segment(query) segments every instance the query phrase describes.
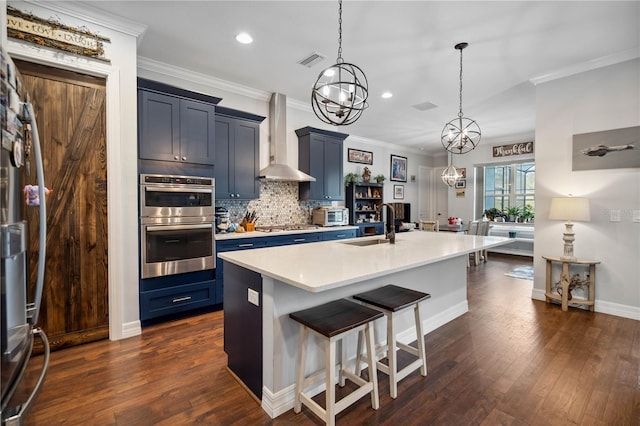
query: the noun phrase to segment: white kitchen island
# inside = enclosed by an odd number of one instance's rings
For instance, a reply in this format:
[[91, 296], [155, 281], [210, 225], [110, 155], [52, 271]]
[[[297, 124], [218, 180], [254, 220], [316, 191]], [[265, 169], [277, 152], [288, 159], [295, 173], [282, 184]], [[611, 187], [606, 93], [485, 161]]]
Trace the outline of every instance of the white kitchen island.
[[[371, 240], [380, 240], [382, 236], [222, 253], [218, 256], [225, 261], [224, 279], [225, 350], [228, 355], [229, 368], [259, 399], [264, 410], [273, 418], [293, 408], [295, 367], [298, 344], [299, 325], [289, 318], [289, 313], [389, 284], [415, 289], [431, 294], [431, 298], [421, 305], [424, 331], [429, 332], [467, 312], [467, 254], [508, 243], [509, 238], [474, 236], [460, 234], [416, 231], [396, 234], [396, 244], [352, 245]], [[398, 330], [405, 330], [397, 340], [408, 343], [416, 339], [412, 315], [408, 314], [398, 325]], [[311, 350], [307, 358], [308, 372], [315, 371], [321, 367], [324, 359], [322, 350]], [[384, 318], [376, 323], [375, 336], [377, 343], [385, 338]], [[355, 357], [355, 335], [346, 344], [348, 356]]]

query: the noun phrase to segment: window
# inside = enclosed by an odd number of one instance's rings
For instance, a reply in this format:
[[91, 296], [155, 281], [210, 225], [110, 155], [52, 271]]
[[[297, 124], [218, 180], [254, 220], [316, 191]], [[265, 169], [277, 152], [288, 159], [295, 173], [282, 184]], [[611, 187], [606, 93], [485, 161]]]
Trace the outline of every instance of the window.
[[483, 202], [485, 210], [493, 208], [504, 211], [513, 206], [522, 208], [528, 205], [532, 208], [535, 206], [535, 162], [525, 162], [512, 164], [484, 166], [484, 181]]

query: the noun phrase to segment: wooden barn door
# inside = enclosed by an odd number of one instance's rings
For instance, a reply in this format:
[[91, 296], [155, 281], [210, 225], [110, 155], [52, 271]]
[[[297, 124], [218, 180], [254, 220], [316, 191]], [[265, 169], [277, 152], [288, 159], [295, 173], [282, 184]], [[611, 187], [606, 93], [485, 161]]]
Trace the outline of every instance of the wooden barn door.
[[[47, 253], [44, 291], [39, 324], [48, 335], [53, 350], [75, 345], [108, 337], [107, 210], [107, 177], [105, 115], [105, 80], [58, 69], [17, 61], [24, 85], [33, 102], [41, 142], [46, 186], [53, 191], [47, 197]], [[37, 218], [37, 209], [27, 209], [30, 223], [29, 240], [30, 248], [37, 248], [37, 229], [33, 224]], [[37, 252], [32, 249], [30, 253], [29, 270], [31, 286], [35, 283]], [[35, 165], [32, 159], [32, 177], [25, 177], [27, 184], [35, 184]]]

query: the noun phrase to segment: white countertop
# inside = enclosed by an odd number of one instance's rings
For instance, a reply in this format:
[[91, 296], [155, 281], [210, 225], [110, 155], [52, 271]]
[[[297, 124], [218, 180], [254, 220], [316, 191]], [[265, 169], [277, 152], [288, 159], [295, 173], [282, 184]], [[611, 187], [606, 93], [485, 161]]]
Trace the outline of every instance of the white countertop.
[[[414, 232], [396, 233], [396, 243], [365, 246], [357, 246], [345, 244], [349, 242], [384, 238], [379, 236], [342, 240], [228, 252], [217, 254], [220, 258], [245, 268], [310, 292], [319, 292], [340, 287], [368, 279], [401, 271], [451, 258], [483, 249], [506, 244], [513, 241], [507, 238], [475, 236], [445, 232]], [[280, 233], [265, 233], [265, 235], [279, 235]]]
[[248, 238], [265, 237], [282, 235], [299, 234], [319, 232], [335, 231], [357, 229], [359, 227], [347, 225], [349, 226], [318, 227], [314, 229], [294, 230], [266, 232], [262, 231], [241, 232], [241, 233], [236, 232], [226, 233], [215, 233], [215, 240], [228, 240], [242, 238]]

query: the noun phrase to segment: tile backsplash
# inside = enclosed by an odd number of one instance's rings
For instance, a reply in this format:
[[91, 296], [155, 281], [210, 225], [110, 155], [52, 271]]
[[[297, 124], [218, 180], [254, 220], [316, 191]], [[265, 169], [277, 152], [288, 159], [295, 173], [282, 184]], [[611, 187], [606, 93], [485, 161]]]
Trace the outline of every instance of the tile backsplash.
[[240, 222], [247, 211], [255, 211], [258, 218], [256, 222], [256, 226], [275, 226], [280, 225], [310, 223], [311, 219], [310, 212], [313, 208], [323, 205], [331, 205], [331, 202], [313, 201], [298, 201], [299, 191], [297, 182], [286, 182], [260, 181], [260, 198], [256, 200], [216, 200], [216, 207], [222, 207], [227, 208], [230, 214], [231, 222]]

